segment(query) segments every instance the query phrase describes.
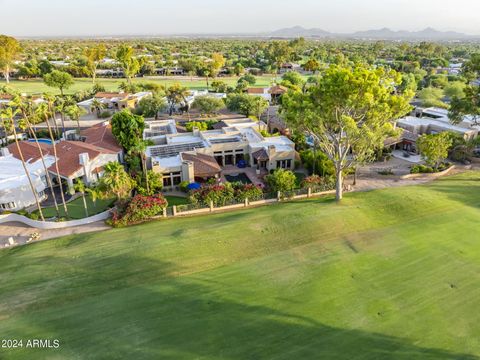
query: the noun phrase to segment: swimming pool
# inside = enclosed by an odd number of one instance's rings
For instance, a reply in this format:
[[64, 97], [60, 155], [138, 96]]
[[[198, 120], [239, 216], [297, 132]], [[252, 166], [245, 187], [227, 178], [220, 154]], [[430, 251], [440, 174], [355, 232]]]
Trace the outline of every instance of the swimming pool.
[[[51, 145], [52, 143], [53, 142], [49, 139], [46, 139], [40, 138], [38, 139], [37, 139], [39, 143], [47, 144]], [[31, 142], [35, 142], [35, 139], [29, 139], [26, 141]]]
[[250, 184], [252, 183], [248, 177], [245, 173], [241, 173], [237, 174], [225, 175], [226, 180], [229, 182], [240, 182], [244, 184]]

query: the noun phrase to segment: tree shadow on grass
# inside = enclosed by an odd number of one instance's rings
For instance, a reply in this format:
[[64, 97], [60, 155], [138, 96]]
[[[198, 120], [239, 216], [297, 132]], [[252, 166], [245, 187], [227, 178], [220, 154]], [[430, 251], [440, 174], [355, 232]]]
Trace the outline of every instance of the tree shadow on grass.
[[[124, 254], [97, 259], [87, 258], [76, 264], [56, 264], [54, 258], [44, 259], [57, 267], [57, 278], [39, 278], [34, 300], [20, 310], [12, 305], [9, 319], [0, 323], [0, 332], [4, 338], [58, 338], [62, 342], [59, 350], [22, 349], [5, 351], [6, 358], [18, 359], [59, 358], [100, 359], [227, 359], [231, 360], [262, 359], [378, 359], [421, 360], [478, 359], [476, 356], [417, 346], [410, 340], [359, 330], [343, 329], [323, 324], [312, 318], [305, 317], [261, 305], [263, 299], [257, 299], [254, 304], [243, 301], [223, 287], [221, 282], [209, 281], [208, 276], [176, 276], [183, 271], [175, 265], [142, 257]], [[9, 303], [14, 304], [16, 299], [9, 298]], [[289, 301], [276, 298], [280, 302]]]

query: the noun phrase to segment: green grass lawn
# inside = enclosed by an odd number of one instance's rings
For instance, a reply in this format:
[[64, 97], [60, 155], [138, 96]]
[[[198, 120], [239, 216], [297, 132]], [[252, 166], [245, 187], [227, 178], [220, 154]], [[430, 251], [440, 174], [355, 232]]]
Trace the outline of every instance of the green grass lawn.
[[[9, 85], [18, 90], [24, 93], [33, 94], [39, 94], [45, 92], [56, 94], [60, 92], [57, 89], [46, 86], [42, 79], [33, 79], [31, 80], [12, 80]], [[174, 79], [146, 78], [134, 78], [133, 83], [156, 83], [168, 86], [177, 83], [192, 89], [206, 89], [206, 83], [205, 79], [196, 80], [192, 80], [188, 77], [185, 77], [180, 80]], [[76, 78], [73, 86], [64, 93], [73, 94], [81, 90], [85, 90], [92, 87], [92, 80], [87, 78]], [[118, 91], [118, 86], [126, 79], [118, 79], [98, 78], [97, 82], [105, 87], [107, 91]], [[272, 83], [275, 77], [274, 75], [265, 75], [256, 77], [257, 81], [254, 87], [267, 87]], [[225, 82], [230, 85], [235, 85], [238, 80], [238, 77], [222, 77], [217, 79]], [[210, 83], [211, 85], [212, 79], [211, 78]]]
[[474, 172], [439, 180], [430, 185], [387, 189], [378, 191], [348, 194], [339, 206], [331, 198], [298, 201], [208, 216], [166, 220], [106, 232], [76, 235], [0, 251], [0, 332], [3, 338], [18, 339], [44, 338], [61, 340], [59, 350], [0, 349], [1, 359], [229, 359], [369, 359], [478, 359], [480, 355], [480, 173]]
[[[87, 207], [89, 215], [90, 216], [100, 213], [108, 209], [113, 203], [112, 199], [103, 200], [99, 199], [94, 203], [92, 201], [90, 196], [86, 196], [87, 203]], [[68, 213], [70, 218], [75, 219], [80, 219], [86, 217], [84, 205], [82, 197], [76, 199], [67, 203], [67, 207]], [[43, 208], [43, 213], [46, 218], [49, 218], [57, 216], [56, 211], [54, 207], [49, 207], [47, 208]], [[60, 216], [65, 217], [65, 212], [61, 203], [59, 203]]]
[[184, 205], [189, 203], [188, 199], [186, 197], [172, 196], [165, 196], [165, 198], [168, 202], [168, 206], [179, 205]]

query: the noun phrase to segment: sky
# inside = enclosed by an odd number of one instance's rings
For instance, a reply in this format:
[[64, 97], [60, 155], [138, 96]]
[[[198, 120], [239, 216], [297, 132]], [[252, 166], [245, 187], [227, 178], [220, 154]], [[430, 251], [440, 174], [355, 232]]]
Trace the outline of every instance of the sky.
[[0, 0], [0, 33], [15, 36], [64, 36], [113, 35], [162, 35], [188, 33], [253, 33], [264, 32], [298, 25], [309, 28], [320, 28], [332, 32], [343, 33], [387, 27], [396, 30], [406, 30], [415, 31], [430, 27], [443, 31], [452, 30], [480, 36], [480, 22], [478, 18], [480, 11], [480, 0], [290, 0], [94, 0]]

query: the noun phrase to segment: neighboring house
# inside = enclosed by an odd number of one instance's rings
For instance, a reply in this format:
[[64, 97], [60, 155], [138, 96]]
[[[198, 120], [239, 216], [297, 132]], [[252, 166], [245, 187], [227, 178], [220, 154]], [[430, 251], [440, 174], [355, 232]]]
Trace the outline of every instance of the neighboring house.
[[291, 71], [302, 72], [303, 69], [302, 69], [301, 65], [294, 63], [285, 63], [281, 65], [280, 69], [280, 73], [285, 73]]
[[467, 115], [462, 122], [456, 125], [452, 124], [448, 116], [448, 110], [439, 108], [427, 108], [416, 110], [416, 116], [408, 116], [397, 120], [396, 125], [399, 128], [404, 130], [401, 136], [394, 142], [392, 138], [388, 140], [388, 145], [406, 151], [413, 152], [417, 152], [416, 145], [416, 141], [421, 135], [428, 134], [434, 134], [447, 131], [458, 134], [466, 140], [472, 139], [477, 137], [480, 130], [480, 127], [474, 125]]
[[[56, 147], [57, 157], [56, 161], [61, 179], [65, 181], [69, 188], [73, 186], [75, 179], [81, 179], [88, 185], [94, 183], [102, 176], [104, 171], [103, 166], [109, 162], [118, 161], [118, 156], [117, 152], [79, 141], [68, 141], [64, 140], [56, 143]], [[35, 142], [23, 141], [19, 143], [26, 162], [37, 162], [40, 158], [40, 153]], [[43, 143], [41, 145], [44, 156], [54, 156], [53, 146], [49, 144]], [[48, 171], [53, 175], [52, 181], [56, 182], [57, 169], [55, 162], [48, 167]], [[15, 144], [11, 144], [7, 148], [18, 160], [20, 157]]]
[[271, 137], [265, 138], [259, 132], [267, 127], [263, 122], [255, 122], [250, 119], [242, 119], [222, 120], [223, 127], [213, 130], [201, 131], [197, 130], [187, 133], [177, 133], [174, 120], [153, 121], [148, 123], [144, 135], [145, 139], [151, 140], [156, 145], [148, 147], [146, 153], [150, 166], [154, 171], [163, 175], [165, 188], [177, 186], [181, 181], [204, 181], [209, 178], [219, 176], [223, 167], [228, 166], [234, 166], [242, 160], [259, 170], [271, 171], [277, 168], [294, 169], [295, 152], [294, 143], [284, 136]]
[[[30, 186], [29, 182], [21, 161], [9, 152], [8, 148], [2, 148], [0, 156], [0, 211], [17, 211], [35, 204], [35, 197]], [[47, 186], [46, 174], [41, 160], [37, 159], [32, 161], [27, 162], [26, 166], [40, 201], [46, 200], [45, 190]], [[54, 158], [46, 155], [45, 160], [46, 165], [49, 166], [56, 162]]]
[[109, 150], [117, 154], [118, 160], [119, 162], [123, 163], [124, 158], [124, 154], [123, 149], [117, 141], [112, 132], [111, 126], [109, 122], [105, 121], [90, 127], [81, 131], [81, 138], [85, 143], [93, 145], [97, 147]]
[[[0, 108], [5, 107], [13, 100], [13, 95], [7, 94], [0, 94]], [[29, 98], [33, 103], [35, 106], [46, 101], [40, 96], [30, 96]], [[24, 94], [22, 94], [22, 97], [26, 98], [27, 96]]]
[[98, 92], [94, 98], [82, 101], [77, 104], [79, 106], [85, 109], [89, 113], [95, 112], [96, 110], [92, 108], [95, 99], [104, 105], [105, 110], [110, 110], [117, 111], [129, 108], [131, 109], [135, 108], [140, 100], [153, 94], [150, 92], [141, 92], [133, 94], [126, 93], [122, 92]]
[[277, 103], [279, 98], [285, 93], [289, 90], [285, 87], [280, 85], [274, 85], [268, 88], [248, 88], [247, 90], [247, 94], [255, 96], [260, 96], [266, 100], [270, 102], [275, 104]]

